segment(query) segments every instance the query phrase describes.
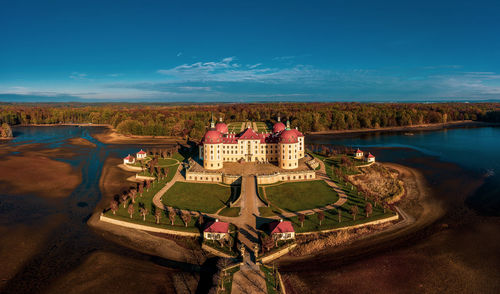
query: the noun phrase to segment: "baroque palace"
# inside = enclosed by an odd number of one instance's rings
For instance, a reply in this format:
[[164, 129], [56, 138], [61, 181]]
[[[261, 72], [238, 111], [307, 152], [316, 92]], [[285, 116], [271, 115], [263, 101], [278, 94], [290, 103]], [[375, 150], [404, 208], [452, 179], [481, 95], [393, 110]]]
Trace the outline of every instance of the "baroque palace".
[[278, 121], [273, 127], [272, 133], [257, 133], [250, 127], [238, 134], [228, 132], [228, 127], [220, 118], [220, 122], [215, 125], [212, 119], [211, 127], [204, 136], [199, 148], [199, 155], [203, 162], [203, 167], [208, 170], [217, 170], [223, 168], [224, 162], [239, 162], [244, 161], [249, 162], [276, 163], [279, 168], [290, 170], [299, 168], [299, 160], [304, 157], [304, 135], [297, 129], [290, 129], [288, 120], [286, 126], [282, 123], [278, 116]]

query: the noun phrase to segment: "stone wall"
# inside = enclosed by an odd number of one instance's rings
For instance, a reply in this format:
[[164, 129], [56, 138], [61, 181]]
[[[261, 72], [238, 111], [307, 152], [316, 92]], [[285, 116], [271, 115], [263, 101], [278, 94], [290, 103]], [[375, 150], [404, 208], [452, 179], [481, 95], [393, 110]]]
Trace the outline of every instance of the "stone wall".
[[262, 263], [266, 263], [278, 258], [284, 255], [289, 253], [291, 250], [297, 246], [297, 243], [295, 243], [290, 245], [271, 254], [263, 256], [260, 260]]
[[316, 179], [316, 175], [315, 171], [311, 170], [306, 170], [302, 171], [281, 172], [269, 175], [257, 175], [257, 184], [261, 185], [262, 184], [272, 184], [281, 181], [297, 181], [312, 180]]
[[171, 230], [150, 226], [133, 223], [119, 220], [107, 217], [101, 214], [99, 220], [105, 222], [125, 227], [135, 229], [152, 232], [170, 234], [170, 235], [174, 235], [190, 237], [198, 237], [201, 235], [198, 233], [188, 232]]

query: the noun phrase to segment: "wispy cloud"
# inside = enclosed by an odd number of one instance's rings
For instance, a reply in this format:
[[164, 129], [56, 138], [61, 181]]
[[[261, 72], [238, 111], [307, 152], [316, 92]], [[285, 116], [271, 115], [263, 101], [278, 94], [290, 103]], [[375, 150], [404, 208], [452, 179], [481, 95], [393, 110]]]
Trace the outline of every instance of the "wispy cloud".
[[77, 80], [88, 80], [88, 75], [85, 73], [76, 72], [72, 72], [69, 76], [70, 79]]
[[179, 52], [175, 55], [178, 57], [182, 56], [184, 54], [181, 52]]

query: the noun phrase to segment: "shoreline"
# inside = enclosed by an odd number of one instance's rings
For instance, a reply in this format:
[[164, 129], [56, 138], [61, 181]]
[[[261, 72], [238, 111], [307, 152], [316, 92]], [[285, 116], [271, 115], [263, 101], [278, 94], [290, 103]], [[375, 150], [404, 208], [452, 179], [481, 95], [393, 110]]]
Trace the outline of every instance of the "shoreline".
[[431, 131], [440, 130], [448, 128], [457, 128], [470, 126], [473, 127], [481, 127], [496, 126], [500, 125], [500, 124], [487, 122], [467, 120], [461, 121], [456, 121], [445, 123], [427, 124], [423, 124], [407, 126], [390, 127], [368, 128], [361, 129], [341, 130], [333, 130], [314, 132], [310, 132], [306, 134], [310, 136], [323, 135], [337, 135], [356, 134], [360, 134], [378, 132], [401, 132], [424, 131]]
[[422, 173], [412, 168], [393, 163], [382, 163], [387, 167], [395, 169], [407, 180], [404, 183], [409, 192], [397, 206], [398, 212], [402, 214], [402, 221], [396, 223], [383, 230], [374, 232], [363, 236], [347, 244], [336, 247], [331, 247], [302, 256], [294, 256], [286, 255], [277, 260], [280, 266], [285, 272], [292, 271], [301, 271], [299, 269], [308, 270], [306, 265], [316, 261], [316, 259], [328, 259], [328, 263], [334, 262], [339, 265], [354, 260], [358, 260], [371, 255], [377, 252], [386, 251], [394, 246], [403, 242], [419, 232], [426, 229], [430, 225], [445, 215], [445, 210], [440, 202], [431, 196], [430, 189], [424, 178]]

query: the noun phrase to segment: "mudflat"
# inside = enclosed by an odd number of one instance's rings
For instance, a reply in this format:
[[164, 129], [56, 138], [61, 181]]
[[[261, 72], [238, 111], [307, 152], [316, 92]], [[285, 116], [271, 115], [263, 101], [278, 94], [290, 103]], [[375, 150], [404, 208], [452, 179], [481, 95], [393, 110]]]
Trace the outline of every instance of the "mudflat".
[[119, 134], [109, 126], [101, 132], [97, 132], [92, 134], [93, 137], [103, 143], [108, 144], [130, 144], [153, 145], [170, 145], [179, 143], [183, 144], [187, 141], [184, 139], [179, 137], [159, 136], [149, 136], [127, 135]]
[[[9, 152], [17, 150], [18, 154], [3, 156], [0, 160], [0, 189], [8, 191], [12, 194], [31, 194], [44, 197], [57, 198], [66, 197], [80, 184], [82, 177], [81, 172], [73, 167], [68, 163], [52, 159], [54, 157], [66, 157], [71, 156], [71, 152], [63, 152], [63, 149], [38, 149], [36, 145], [28, 148], [16, 148], [12, 150], [3, 150], [4, 155]], [[65, 153], [65, 155], [60, 154]]]
[[76, 138], [72, 138], [68, 139], [68, 142], [73, 145], [82, 146], [91, 147], [95, 148], [96, 146], [97, 145], [91, 142], [86, 139], [79, 137], [74, 137]]

